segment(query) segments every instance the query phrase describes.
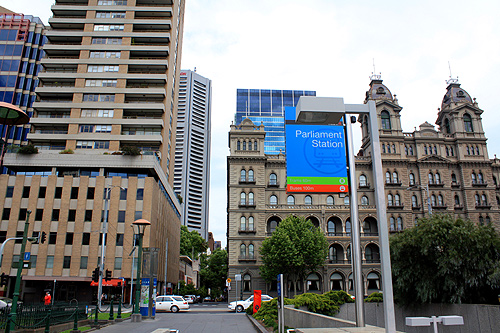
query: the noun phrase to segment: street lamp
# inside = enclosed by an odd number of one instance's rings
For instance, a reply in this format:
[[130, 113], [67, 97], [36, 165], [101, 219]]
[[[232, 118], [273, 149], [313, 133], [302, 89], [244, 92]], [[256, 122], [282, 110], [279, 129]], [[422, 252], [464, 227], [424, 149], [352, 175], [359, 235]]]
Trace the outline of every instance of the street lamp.
[[349, 187], [350, 197], [352, 229], [352, 242], [353, 268], [356, 297], [355, 301], [356, 315], [356, 325], [364, 328], [363, 285], [361, 269], [360, 227], [358, 221], [358, 214], [354, 151], [353, 151], [351, 122], [347, 114], [367, 115], [368, 119], [373, 173], [375, 188], [375, 194], [379, 228], [379, 236], [381, 248], [381, 265], [383, 281], [385, 327], [387, 332], [396, 332], [391, 269], [387, 220], [387, 215], [385, 207], [385, 191], [381, 157], [378, 120], [374, 101], [369, 101], [365, 104], [344, 104], [343, 98], [324, 98], [309, 96], [301, 96], [296, 108], [296, 118], [298, 123], [325, 125], [335, 125], [344, 117], [349, 143], [347, 145], [349, 164], [349, 175], [351, 182]]
[[[6, 147], [9, 136], [8, 126], [13, 126], [24, 124], [26, 124], [29, 122], [30, 118], [25, 112], [18, 107], [12, 104], [4, 102], [0, 102], [0, 125], [7, 125], [7, 129], [5, 132], [5, 140], [3, 143], [0, 154], [0, 168], [3, 167], [3, 158], [6, 151]], [[3, 139], [3, 130], [2, 132], [2, 136], [0, 139]], [[13, 127], [11, 127], [11, 132], [12, 130]]]
[[107, 224], [108, 222], [109, 199], [111, 190], [116, 187], [120, 188], [122, 191], [126, 189], [122, 187], [117, 185], [112, 185], [109, 187], [105, 187], [104, 204], [103, 232], [102, 233], [101, 257], [101, 258], [98, 287], [98, 308], [101, 309], [102, 287], [102, 283], [104, 270], [106, 247]]
[[417, 188], [424, 189], [426, 190], [427, 196], [427, 203], [429, 215], [429, 217], [432, 216], [432, 209], [431, 200], [429, 192], [429, 185], [427, 184], [425, 185], [414, 185], [407, 188], [407, 190], [412, 190]]
[[131, 224], [134, 226], [134, 231], [137, 230], [138, 240], [138, 258], [136, 282], [135, 300], [134, 305], [134, 309], [132, 321], [134, 322], [138, 322], [142, 320], [142, 316], [140, 314], [139, 308], [141, 281], [140, 283], [141, 276], [142, 252], [142, 248], [143, 238], [146, 227], [151, 225], [150, 222], [144, 219], [138, 219]]

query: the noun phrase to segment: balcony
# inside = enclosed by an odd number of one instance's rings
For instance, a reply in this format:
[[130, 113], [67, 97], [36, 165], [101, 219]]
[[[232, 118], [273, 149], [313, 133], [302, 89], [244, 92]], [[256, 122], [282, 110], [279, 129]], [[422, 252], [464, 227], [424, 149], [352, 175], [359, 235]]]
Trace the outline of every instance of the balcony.
[[256, 206], [256, 205], [255, 201], [251, 201], [247, 202], [240, 202], [238, 206], [240, 208], [255, 208]]
[[459, 183], [455, 181], [456, 182], [452, 182], [451, 185], [453, 187], [460, 187], [460, 183]]
[[277, 181], [270, 181], [267, 186], [268, 187], [272, 187], [279, 188], [280, 186], [279, 182]]
[[454, 210], [462, 210], [464, 208], [463, 205], [459, 204], [455, 204], [454, 206]]
[[432, 205], [432, 209], [441, 210], [445, 210], [447, 209], [447, 205], [445, 204], [435, 204], [437, 205]]
[[253, 234], [251, 233], [255, 234], [256, 232], [256, 230], [252, 228], [253, 229], [246, 229], [248, 228], [242, 229], [240, 228], [238, 231], [238, 233], [243, 234]]
[[[370, 188], [370, 183], [366, 183], [364, 184], [359, 184], [358, 188], [361, 189], [365, 189]], [[388, 183], [387, 185], [389, 185]]]
[[476, 203], [476, 209], [491, 209], [492, 206], [490, 204], [486, 203]]
[[488, 183], [484, 181], [472, 181], [472, 186], [477, 187], [487, 187]]
[[386, 181], [385, 183], [385, 186], [390, 187], [397, 187], [402, 185], [402, 182], [399, 180], [390, 182]]
[[327, 235], [329, 237], [343, 237], [347, 235], [346, 233], [342, 232], [328, 232]]
[[243, 262], [256, 262], [257, 259], [256, 259], [255, 255], [247, 255], [241, 256], [241, 255], [238, 257], [238, 261]]
[[433, 183], [429, 183], [428, 186], [431, 187], [444, 187], [444, 182], [431, 182]]
[[368, 264], [380, 263], [380, 259], [376, 259], [375, 258], [371, 259], [367, 259], [363, 260], [363, 263]]
[[329, 263], [331, 264], [335, 264], [344, 265], [351, 264], [351, 260], [350, 259], [346, 260], [348, 259], [329, 259]]
[[391, 203], [387, 205], [387, 208], [390, 209], [404, 209], [404, 205], [401, 203]]
[[239, 184], [251, 184], [255, 185], [256, 183], [255, 178], [250, 178], [252, 179], [246, 178], [240, 178], [239, 180]]
[[421, 205], [412, 205], [412, 210], [417, 211], [417, 210], [421, 210]]

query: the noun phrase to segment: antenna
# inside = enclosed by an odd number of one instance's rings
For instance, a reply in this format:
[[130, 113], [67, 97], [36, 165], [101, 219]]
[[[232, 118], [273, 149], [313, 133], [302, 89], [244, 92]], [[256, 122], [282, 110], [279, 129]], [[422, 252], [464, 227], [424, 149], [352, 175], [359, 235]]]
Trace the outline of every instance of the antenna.
[[381, 73], [377, 74], [379, 75], [375, 74], [376, 70], [374, 58], [372, 58], [373, 62], [373, 71], [371, 76], [370, 77], [371, 80], [381, 80]]
[[447, 80], [446, 81], [447, 84], [458, 83], [458, 76], [455, 78], [452, 77], [452, 73], [451, 68], [450, 61], [448, 61], [450, 76], [449, 74], [449, 79]]

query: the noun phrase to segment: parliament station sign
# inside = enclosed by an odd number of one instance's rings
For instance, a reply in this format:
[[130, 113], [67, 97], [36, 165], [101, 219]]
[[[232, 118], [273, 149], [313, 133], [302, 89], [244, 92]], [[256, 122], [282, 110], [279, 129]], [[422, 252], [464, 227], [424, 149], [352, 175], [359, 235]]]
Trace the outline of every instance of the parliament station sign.
[[335, 193], [349, 193], [348, 183], [345, 135], [343, 126], [339, 125], [315, 125], [293, 124], [287, 123], [286, 128], [287, 183], [287, 192]]

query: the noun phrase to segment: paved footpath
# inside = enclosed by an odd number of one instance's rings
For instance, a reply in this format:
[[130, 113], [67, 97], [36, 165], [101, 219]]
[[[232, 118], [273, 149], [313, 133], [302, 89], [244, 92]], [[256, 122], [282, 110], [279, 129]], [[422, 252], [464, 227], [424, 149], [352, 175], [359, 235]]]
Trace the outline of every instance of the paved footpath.
[[169, 313], [157, 313], [155, 320], [144, 320], [139, 323], [133, 323], [129, 320], [102, 328], [97, 332], [102, 333], [123, 333], [127, 332], [140, 333], [163, 333], [165, 328], [176, 329], [181, 333], [251, 333], [258, 332], [244, 313], [240, 313], [228, 312], [226, 303], [226, 309], [218, 307], [216, 308], [199, 307], [193, 306], [189, 312]]

